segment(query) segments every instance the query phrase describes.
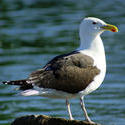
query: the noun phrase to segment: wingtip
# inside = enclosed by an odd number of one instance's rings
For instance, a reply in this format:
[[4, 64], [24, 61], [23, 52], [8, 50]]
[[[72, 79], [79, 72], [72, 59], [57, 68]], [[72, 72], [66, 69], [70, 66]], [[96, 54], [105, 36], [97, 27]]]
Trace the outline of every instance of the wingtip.
[[7, 84], [11, 81], [2, 81], [3, 84]]

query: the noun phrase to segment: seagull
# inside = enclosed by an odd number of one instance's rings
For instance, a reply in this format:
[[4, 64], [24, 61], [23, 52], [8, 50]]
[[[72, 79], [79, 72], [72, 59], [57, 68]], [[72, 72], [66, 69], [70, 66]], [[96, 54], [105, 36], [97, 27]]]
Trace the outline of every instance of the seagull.
[[13, 85], [17, 85], [20, 86], [20, 90], [22, 90], [21, 95], [26, 96], [31, 96], [35, 95], [52, 98], [60, 98], [65, 99], [70, 120], [73, 120], [73, 118], [70, 107], [69, 99], [75, 98], [79, 98], [80, 100], [80, 104], [84, 114], [85, 118], [85, 120], [89, 122], [89, 123], [93, 123], [93, 122], [89, 117], [86, 110], [84, 102], [84, 97], [98, 88], [102, 83], [104, 79], [106, 72], [106, 63], [104, 46], [100, 36], [104, 31], [107, 31], [118, 32], [118, 28], [116, 26], [112, 25], [106, 23], [100, 19], [93, 17], [88, 17], [83, 19], [81, 23], [79, 28], [80, 44], [79, 48], [69, 53], [61, 55], [55, 57], [51, 60], [42, 68], [35, 71], [30, 74], [28, 78], [21, 80], [8, 81], [4, 81], [3, 84]]

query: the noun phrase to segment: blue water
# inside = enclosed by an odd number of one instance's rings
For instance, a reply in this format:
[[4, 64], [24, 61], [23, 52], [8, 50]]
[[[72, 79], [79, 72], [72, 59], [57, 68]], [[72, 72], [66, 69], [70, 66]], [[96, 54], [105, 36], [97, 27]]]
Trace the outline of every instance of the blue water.
[[[1, 9], [0, 18], [0, 81], [7, 80], [11, 80], [27, 78], [29, 73], [43, 66], [51, 59], [55, 56], [61, 54], [69, 52], [78, 47], [79, 43], [78, 29], [81, 19], [87, 16], [92, 16], [97, 17], [102, 19], [108, 23], [116, 25], [119, 29], [119, 33], [106, 32], [102, 34], [102, 38], [105, 46], [107, 63], [107, 74], [103, 83], [99, 89], [87, 96], [86, 95], [85, 101], [86, 105], [89, 115], [94, 122], [100, 123], [104, 125], [125, 125], [125, 76], [124, 78], [125, 70], [125, 40], [124, 36], [125, 30], [125, 1], [121, 0], [117, 0], [111, 1], [107, 0], [103, 1], [95, 0], [91, 1], [79, 0], [75, 1], [71, 0], [35, 0], [21, 0], [17, 1], [13, 0], [0, 0], [0, 11]], [[16, 87], [12, 86], [0, 85], [0, 125], [8, 125], [16, 118], [24, 115], [33, 114], [42, 114], [60, 117], [68, 118], [68, 114], [66, 110], [65, 100], [61, 100], [44, 98], [38, 96], [36, 97], [23, 97], [17, 94]], [[80, 100], [75, 99], [71, 100], [70, 99], [72, 112], [75, 119], [84, 120], [83, 114], [80, 108], [79, 101]]]

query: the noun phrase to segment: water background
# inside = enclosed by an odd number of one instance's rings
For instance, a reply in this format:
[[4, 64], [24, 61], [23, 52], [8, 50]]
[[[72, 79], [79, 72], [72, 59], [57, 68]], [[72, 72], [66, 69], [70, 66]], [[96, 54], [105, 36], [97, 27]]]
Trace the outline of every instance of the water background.
[[[45, 65], [52, 58], [57, 55], [66, 53], [71, 51], [78, 47], [79, 43], [78, 29], [80, 21], [85, 17], [90, 16], [98, 17], [111, 24], [118, 26], [120, 32], [116, 33], [108, 32], [103, 33], [102, 38], [105, 46], [107, 63], [107, 74], [103, 83], [99, 89], [89, 95], [85, 99], [86, 105], [89, 115], [93, 121], [100, 123], [104, 125], [125, 125], [125, 76], [124, 78], [125, 70], [125, 12], [125, 0], [104, 0], [106, 1], [100, 0], [34, 0], [0, 0], [0, 81], [7, 80], [23, 79], [27, 77], [29, 73]], [[63, 117], [68, 118], [68, 114], [66, 110], [65, 100], [61, 100], [44, 98], [38, 96], [36, 97], [24, 97], [17, 95], [16, 87], [12, 86], [0, 85], [0, 125], [8, 125], [16, 118], [24, 115], [35, 114], [42, 114], [54, 116], [59, 117]], [[84, 120], [83, 114], [80, 107], [78, 98], [70, 100], [72, 112], [75, 119]]]

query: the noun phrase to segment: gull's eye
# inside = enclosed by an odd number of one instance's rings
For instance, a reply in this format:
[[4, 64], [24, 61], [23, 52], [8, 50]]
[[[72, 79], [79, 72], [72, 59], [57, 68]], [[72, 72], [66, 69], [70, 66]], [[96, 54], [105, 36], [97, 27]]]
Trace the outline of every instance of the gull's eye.
[[92, 24], [98, 24], [96, 22], [92, 22]]

